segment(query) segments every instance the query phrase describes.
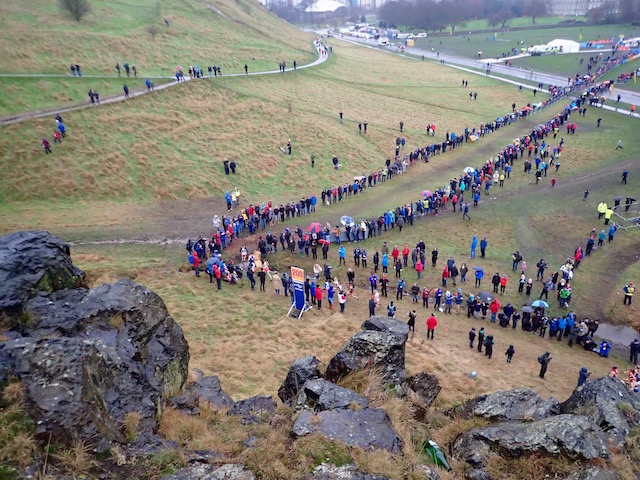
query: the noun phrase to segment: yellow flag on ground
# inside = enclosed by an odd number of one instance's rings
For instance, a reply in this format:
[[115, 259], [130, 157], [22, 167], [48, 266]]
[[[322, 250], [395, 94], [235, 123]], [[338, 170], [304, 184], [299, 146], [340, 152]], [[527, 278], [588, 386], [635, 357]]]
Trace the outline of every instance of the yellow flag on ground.
[[580, 33], [579, 35], [579, 39], [581, 42], [582, 38], [582, 33]]

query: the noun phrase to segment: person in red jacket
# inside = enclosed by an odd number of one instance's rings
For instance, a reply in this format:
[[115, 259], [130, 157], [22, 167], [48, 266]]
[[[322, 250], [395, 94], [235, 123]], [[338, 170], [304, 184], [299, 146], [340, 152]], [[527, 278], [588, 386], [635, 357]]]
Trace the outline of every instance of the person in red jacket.
[[449, 272], [448, 267], [446, 264], [445, 266], [442, 273], [442, 286], [445, 287], [446, 287], [448, 276], [449, 278]]
[[417, 278], [420, 279], [422, 275], [423, 269], [424, 268], [422, 263], [421, 260], [418, 259], [415, 268], [417, 272]]
[[200, 276], [200, 271], [199, 266], [201, 261], [196, 252], [194, 250], [193, 255], [193, 265], [195, 272], [195, 276], [198, 277]]
[[492, 301], [490, 305], [491, 315], [491, 322], [495, 323], [496, 322], [497, 314], [499, 311], [501, 305], [500, 304], [497, 298]]
[[221, 278], [222, 274], [220, 268], [216, 265], [214, 264], [212, 268], [213, 268], [213, 273], [216, 279], [218, 291], [219, 290], [221, 289]]
[[399, 250], [397, 245], [395, 245], [392, 251], [393, 264], [395, 265], [399, 256]]
[[429, 318], [428, 318], [426, 323], [428, 331], [427, 332], [427, 339], [431, 338], [433, 341], [435, 328], [437, 325], [437, 320], [433, 312]]
[[408, 258], [410, 251], [407, 243], [405, 245], [402, 251], [403, 259], [404, 266], [406, 267], [408, 262]]
[[500, 289], [502, 294], [504, 294], [506, 289], [507, 282], [508, 280], [507, 275], [503, 275], [501, 278], [500, 283]]
[[315, 294], [317, 303], [318, 309], [321, 309], [321, 305], [323, 292], [322, 288], [318, 285], [319, 286], [316, 286]]

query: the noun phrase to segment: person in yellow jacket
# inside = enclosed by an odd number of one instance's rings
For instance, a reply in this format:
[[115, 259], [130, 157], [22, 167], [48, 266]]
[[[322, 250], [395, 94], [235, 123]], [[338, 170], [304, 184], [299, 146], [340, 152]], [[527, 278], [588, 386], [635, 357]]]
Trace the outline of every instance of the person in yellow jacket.
[[625, 295], [624, 296], [624, 305], [631, 305], [632, 298], [635, 291], [635, 288], [633, 283], [629, 283], [629, 284], [625, 286], [623, 290], [624, 290]]
[[501, 188], [504, 184], [505, 176], [504, 172], [500, 174], [499, 179], [499, 185]]
[[238, 206], [240, 201], [240, 193], [237, 187], [235, 187], [232, 193], [232, 199], [233, 201], [233, 196], [235, 196], [235, 206]]
[[609, 208], [607, 208], [605, 212], [605, 225], [608, 225], [613, 213], [613, 210]]
[[597, 208], [598, 213], [599, 217], [597, 218], [601, 219], [604, 215], [607, 209], [607, 204], [603, 201], [601, 202], [600, 202]]

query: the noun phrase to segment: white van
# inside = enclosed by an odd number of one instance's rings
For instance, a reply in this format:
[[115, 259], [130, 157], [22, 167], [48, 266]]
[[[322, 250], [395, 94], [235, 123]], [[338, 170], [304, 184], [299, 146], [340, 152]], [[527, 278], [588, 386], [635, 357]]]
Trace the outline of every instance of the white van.
[[389, 41], [388, 37], [379, 37], [378, 41], [378, 45], [381, 46], [387, 46], [389, 45]]

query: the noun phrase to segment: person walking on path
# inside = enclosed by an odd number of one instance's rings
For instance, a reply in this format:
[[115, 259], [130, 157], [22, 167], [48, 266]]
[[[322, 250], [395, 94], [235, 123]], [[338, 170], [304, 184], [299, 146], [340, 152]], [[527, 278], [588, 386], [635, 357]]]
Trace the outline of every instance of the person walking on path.
[[620, 140], [619, 138], [616, 149], [614, 150], [623, 149], [621, 138]]
[[124, 83], [123, 88], [125, 99], [129, 99], [129, 89], [127, 85], [125, 84]]
[[538, 357], [538, 361], [541, 365], [539, 376], [539, 377], [543, 379], [546, 373], [549, 364], [552, 359], [551, 355], [550, 357], [550, 352], [546, 352], [545, 354], [541, 355]]
[[635, 291], [634, 283], [630, 283], [623, 288], [624, 294], [624, 298], [623, 303], [624, 305], [628, 305], [630, 306], [632, 301], [633, 295]]
[[510, 345], [505, 354], [507, 357], [507, 363], [511, 363], [512, 361], [513, 356], [515, 352], [514, 346], [512, 345]]
[[244, 66], [245, 74], [248, 75], [248, 66], [246, 63]]
[[427, 319], [426, 326], [427, 324], [427, 339], [431, 338], [432, 341], [434, 338], [434, 331], [437, 325], [437, 320], [434, 313], [432, 312], [431, 316]]

